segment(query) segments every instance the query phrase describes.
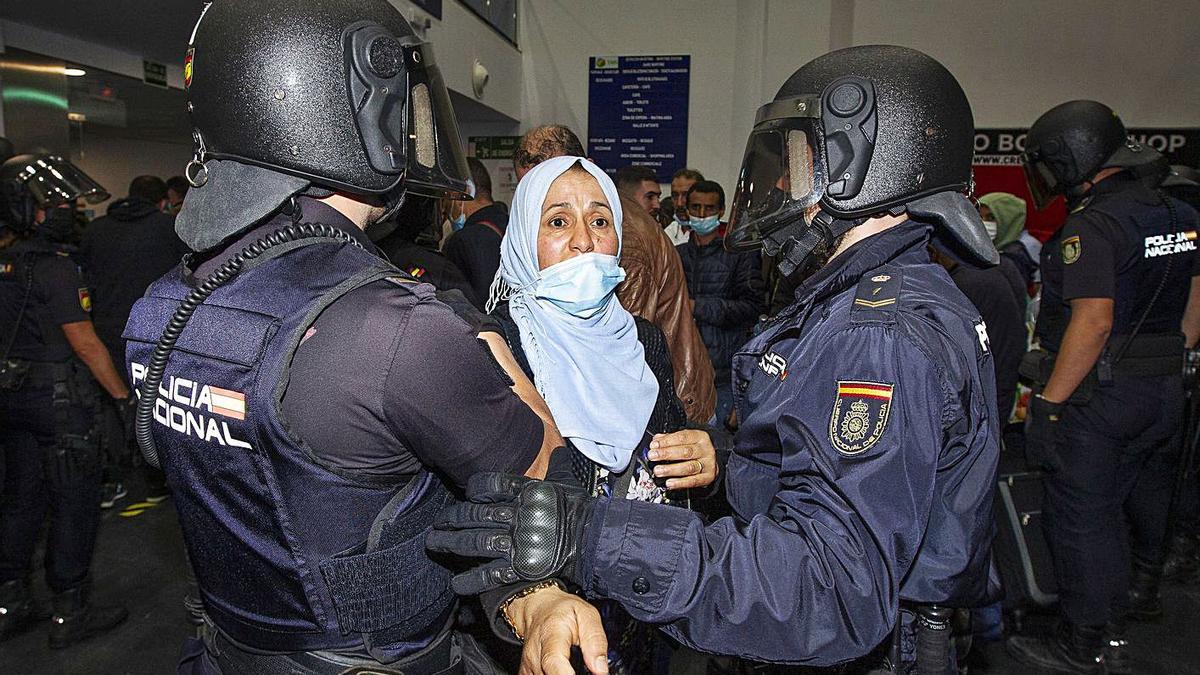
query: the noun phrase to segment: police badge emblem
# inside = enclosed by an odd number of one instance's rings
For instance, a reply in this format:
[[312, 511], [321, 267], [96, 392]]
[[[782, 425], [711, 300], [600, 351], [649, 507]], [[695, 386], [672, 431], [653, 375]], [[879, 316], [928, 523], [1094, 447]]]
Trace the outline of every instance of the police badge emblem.
[[1063, 262], [1068, 265], [1072, 264], [1079, 259], [1081, 252], [1081, 242], [1079, 236], [1072, 236], [1062, 241], [1061, 247]]
[[866, 451], [878, 441], [887, 425], [894, 385], [860, 381], [839, 381], [837, 394], [830, 421], [830, 439], [834, 447], [842, 454], [855, 455]]

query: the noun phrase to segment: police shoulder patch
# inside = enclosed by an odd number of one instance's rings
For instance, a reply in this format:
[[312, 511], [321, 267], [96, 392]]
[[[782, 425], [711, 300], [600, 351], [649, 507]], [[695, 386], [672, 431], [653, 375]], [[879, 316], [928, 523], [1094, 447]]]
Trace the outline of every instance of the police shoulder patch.
[[875, 321], [888, 319], [892, 316], [900, 294], [903, 278], [902, 270], [885, 267], [866, 274], [859, 280], [852, 306], [852, 317], [857, 320], [870, 320]]
[[863, 381], [837, 381], [837, 392], [830, 420], [829, 434], [832, 445], [843, 455], [857, 455], [869, 449], [880, 439], [888, 423], [894, 388], [894, 384]]
[[88, 288], [85, 287], [77, 289], [78, 298], [81, 308], [86, 312], [90, 312], [92, 308], [92, 304]]
[[1079, 236], [1072, 236], [1063, 240], [1061, 244], [1062, 259], [1065, 264], [1072, 264], [1078, 260], [1081, 254], [1081, 242]]

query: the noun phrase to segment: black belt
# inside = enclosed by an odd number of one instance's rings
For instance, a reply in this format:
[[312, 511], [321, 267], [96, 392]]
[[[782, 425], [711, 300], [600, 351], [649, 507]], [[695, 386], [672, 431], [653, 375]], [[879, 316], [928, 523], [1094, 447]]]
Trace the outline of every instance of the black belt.
[[73, 375], [73, 362], [70, 360], [61, 362], [29, 362], [28, 380], [31, 385], [42, 386], [68, 380]]
[[459, 636], [454, 631], [447, 631], [422, 651], [390, 664], [381, 664], [373, 660], [346, 656], [330, 652], [302, 652], [282, 654], [258, 653], [236, 644], [217, 629], [205, 631], [205, 642], [223, 672], [227, 674], [266, 675], [457, 675], [465, 673]]
[[[1162, 376], [1182, 374], [1184, 364], [1184, 345], [1183, 336], [1179, 334], [1154, 334], [1135, 337], [1125, 348], [1123, 335], [1112, 338], [1108, 351], [1123, 352], [1121, 360], [1111, 366], [1114, 374], [1130, 376]], [[1020, 375], [1043, 386], [1048, 380], [1058, 353], [1035, 350], [1026, 354], [1020, 365]], [[1086, 379], [1097, 379], [1097, 371], [1094, 367]], [[1113, 351], [1112, 346], [1118, 347]]]

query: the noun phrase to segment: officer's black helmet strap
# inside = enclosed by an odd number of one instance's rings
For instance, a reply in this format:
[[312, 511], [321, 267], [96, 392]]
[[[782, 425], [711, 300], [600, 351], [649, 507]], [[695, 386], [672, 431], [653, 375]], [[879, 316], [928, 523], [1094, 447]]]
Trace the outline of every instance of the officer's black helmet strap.
[[848, 220], [835, 217], [822, 210], [818, 212], [810, 224], [801, 220], [772, 232], [763, 238], [763, 252], [768, 256], [777, 257], [777, 268], [782, 275], [787, 277], [811, 264], [813, 254], [821, 247], [830, 245], [838, 238], [854, 227], [863, 223], [866, 219], [856, 219]]

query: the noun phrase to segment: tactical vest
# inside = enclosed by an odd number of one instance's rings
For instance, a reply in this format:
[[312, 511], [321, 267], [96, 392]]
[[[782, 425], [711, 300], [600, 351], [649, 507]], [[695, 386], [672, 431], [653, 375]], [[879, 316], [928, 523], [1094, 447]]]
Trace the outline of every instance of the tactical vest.
[[[260, 256], [198, 307], [170, 356], [154, 409], [153, 436], [173, 493], [186, 542], [207, 609], [217, 627], [235, 641], [257, 649], [285, 652], [349, 649], [365, 644], [372, 657], [387, 663], [424, 647], [442, 631], [455, 605], [448, 572], [427, 558], [423, 538], [450, 495], [430, 472], [383, 482], [322, 465], [305, 442], [294, 434], [280, 412], [292, 358], [308, 327], [327, 306], [348, 292], [384, 278], [408, 278], [381, 259], [345, 242], [312, 238], [277, 246]], [[191, 290], [179, 268], [153, 284], [135, 305], [125, 332], [129, 366], [135, 388], [141, 381], [158, 337], [181, 302]]]
[[[1197, 242], [1197, 222], [1190, 208], [1178, 201], [1172, 201], [1175, 217], [1173, 222], [1171, 211], [1164, 205], [1158, 203], [1155, 195], [1139, 187], [1100, 195], [1085, 208], [1102, 214], [1119, 223], [1137, 254], [1130, 267], [1117, 269], [1113, 331], [1114, 337], [1129, 334], [1149, 307], [1149, 312], [1139, 331], [1140, 335], [1178, 333], [1188, 296]], [[1164, 286], [1151, 308], [1150, 303], [1160, 283]]]

